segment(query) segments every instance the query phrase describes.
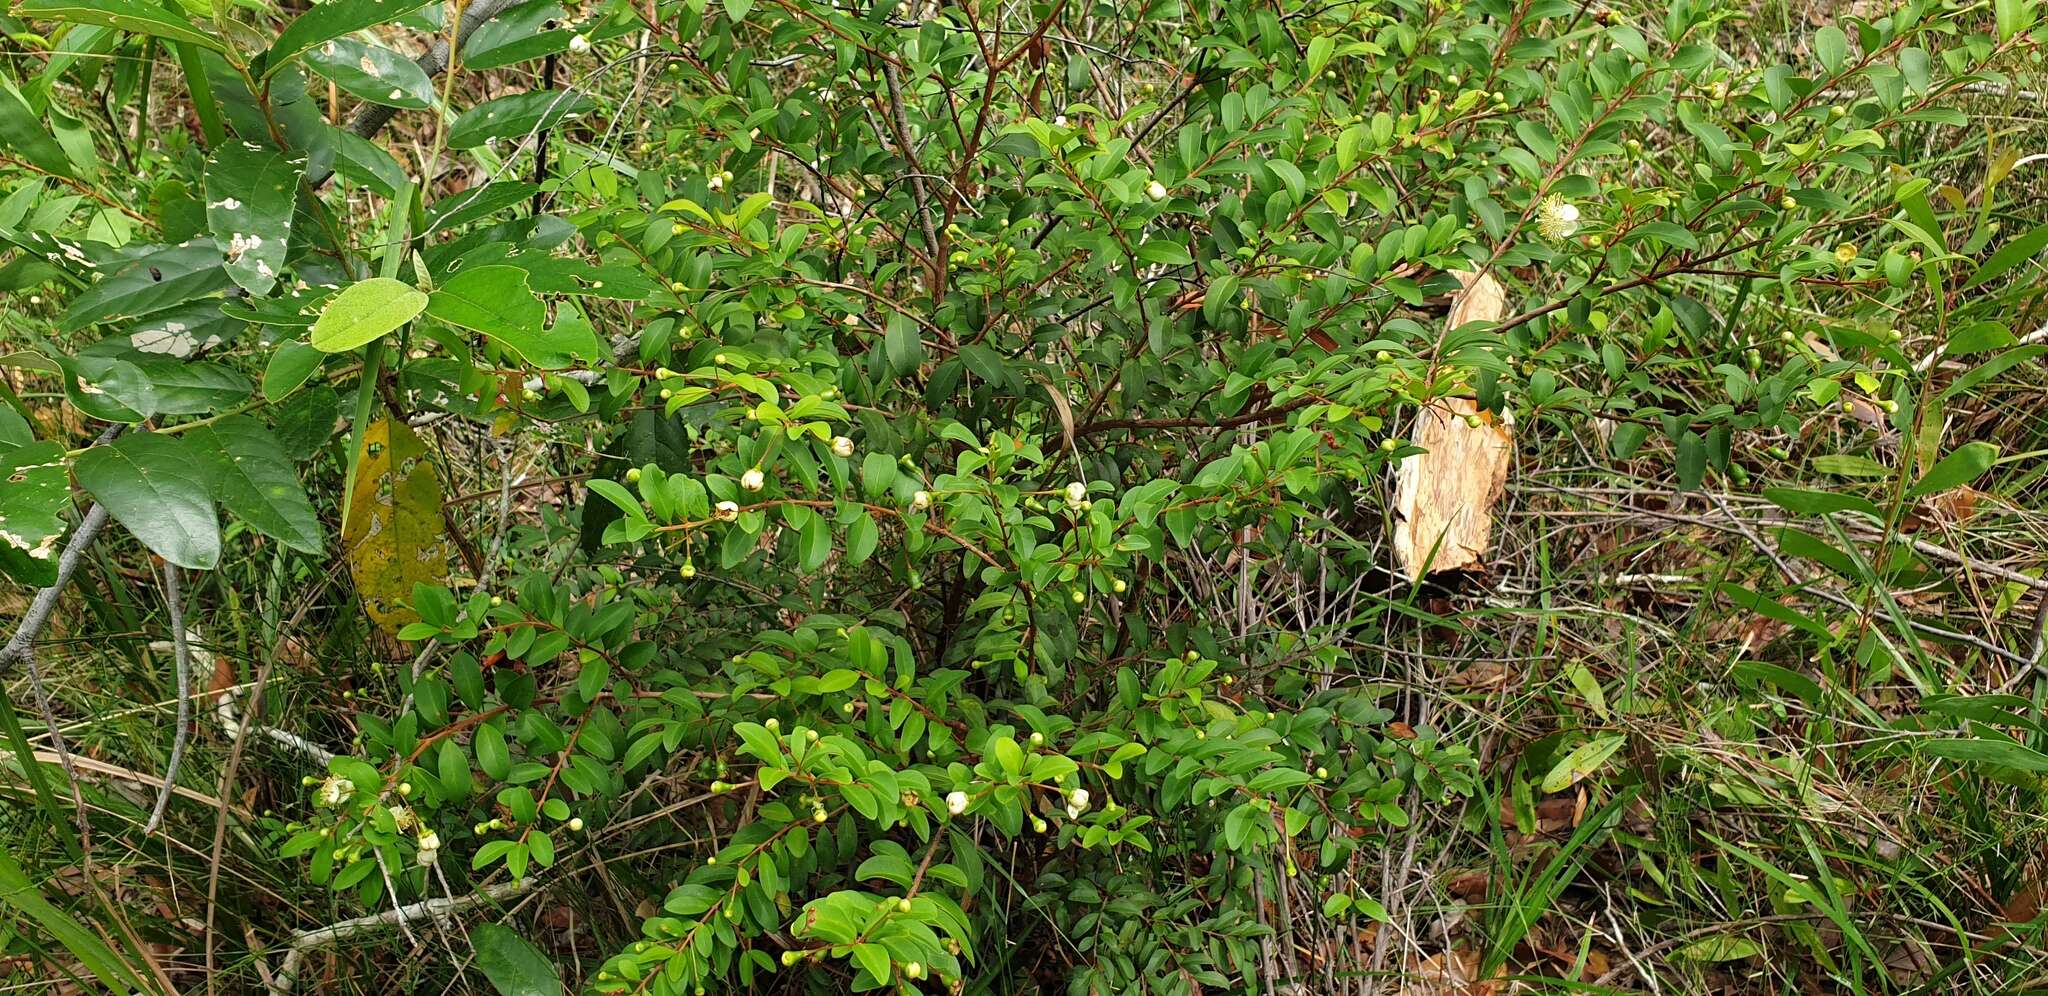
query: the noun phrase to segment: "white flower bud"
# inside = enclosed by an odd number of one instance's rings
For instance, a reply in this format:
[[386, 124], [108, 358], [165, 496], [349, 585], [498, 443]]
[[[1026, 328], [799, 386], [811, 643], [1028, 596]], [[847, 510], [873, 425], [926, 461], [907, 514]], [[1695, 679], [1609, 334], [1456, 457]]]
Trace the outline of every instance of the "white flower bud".
[[579, 33], [572, 37], [568, 46], [571, 51], [579, 54], [588, 52], [592, 46], [590, 40], [586, 35]]
[[837, 456], [843, 458], [851, 457], [854, 452], [854, 442], [847, 436], [835, 436], [831, 443], [832, 452]]
[[1151, 199], [1156, 201], [1165, 199], [1168, 195], [1168, 190], [1163, 184], [1156, 180], [1149, 183], [1146, 189], [1146, 193]]
[[740, 480], [740, 485], [743, 490], [752, 492], [762, 490], [765, 483], [765, 476], [761, 468], [755, 467], [744, 472]]
[[918, 490], [912, 495], [911, 512], [922, 512], [929, 508], [931, 501], [931, 496], [929, 492], [922, 490]]
[[969, 797], [962, 791], [955, 790], [946, 796], [946, 805], [948, 813], [956, 816], [964, 813], [969, 803]]
[[736, 519], [740, 509], [736, 502], [729, 500], [717, 502], [716, 513], [717, 518], [723, 521], [732, 521]]

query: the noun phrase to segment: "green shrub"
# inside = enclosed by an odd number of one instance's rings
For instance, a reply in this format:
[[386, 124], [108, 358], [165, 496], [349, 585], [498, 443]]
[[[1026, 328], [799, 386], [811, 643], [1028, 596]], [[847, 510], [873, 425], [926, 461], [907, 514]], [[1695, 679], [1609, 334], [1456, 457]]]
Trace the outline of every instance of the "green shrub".
[[[1479, 775], [1472, 749], [1391, 709], [1392, 685], [1358, 681], [1366, 618], [1426, 611], [1384, 585], [1377, 489], [1418, 404], [1465, 395], [1533, 432], [1603, 419], [1608, 458], [1670, 461], [1680, 489], [1733, 480], [1812, 419], [1857, 403], [1910, 436], [1948, 396], [1912, 375], [1918, 356], [1986, 358], [1979, 380], [2026, 359], [1983, 286], [2040, 249], [2041, 229], [2007, 243], [1918, 175], [1899, 139], [1966, 126], [1949, 98], [2034, 52], [2031, 2], [1956, 15], [1924, 2], [1822, 28], [1790, 65], [1724, 45], [1733, 6], [1597, 7], [1559, 1], [848, 7], [811, 1], [515, 6], [469, 37], [457, 75], [432, 77], [382, 45], [448, 23], [435, 7], [336, 0], [293, 15], [122, 0], [23, 0], [5, 28], [52, 50], [0, 97], [11, 365], [41, 379], [45, 398], [5, 398], [0, 569], [46, 585], [66, 530], [65, 468], [158, 558], [201, 571], [256, 557], [306, 571], [344, 556], [370, 616], [420, 661], [381, 672], [352, 718], [359, 741], [278, 820], [279, 852], [364, 911], [513, 880], [629, 865], [658, 908], [582, 982], [597, 992], [703, 993], [794, 972], [815, 992], [968, 980], [1006, 993], [1051, 970], [1075, 992], [1248, 990], [1259, 973], [1267, 897], [1303, 876], [1330, 919], [1372, 917], [1384, 852], [1419, 810], [1458, 805]], [[197, 129], [156, 127], [138, 59], [65, 63], [61, 55], [174, 54]], [[64, 111], [55, 93], [86, 75], [151, 125], [136, 148]], [[1455, 271], [1491, 271], [1513, 287], [1507, 319], [1443, 327]], [[1366, 585], [1365, 616], [1241, 612], [1232, 600]], [[1706, 403], [1662, 379], [1669, 365], [1718, 353], [1727, 397]], [[529, 467], [575, 480], [573, 502], [521, 521]], [[337, 126], [357, 99], [394, 108], [407, 136]], [[1749, 301], [1821, 315], [1795, 333], [1737, 321]], [[496, 466], [455, 450], [497, 436]], [[131, 429], [87, 447], [78, 426]]]

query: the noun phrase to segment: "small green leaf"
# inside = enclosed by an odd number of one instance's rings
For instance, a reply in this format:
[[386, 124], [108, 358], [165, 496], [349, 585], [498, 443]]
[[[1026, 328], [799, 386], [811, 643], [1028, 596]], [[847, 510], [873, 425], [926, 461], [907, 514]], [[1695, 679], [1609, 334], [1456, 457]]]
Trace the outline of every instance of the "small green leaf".
[[267, 401], [276, 402], [290, 395], [306, 382], [319, 367], [327, 354], [307, 343], [292, 341], [281, 345], [273, 355], [262, 378], [262, 392]]
[[395, 279], [379, 277], [349, 285], [327, 303], [311, 330], [311, 345], [327, 354], [348, 351], [373, 341], [402, 326], [425, 310], [429, 302], [428, 295]]
[[1593, 773], [1620, 749], [1626, 739], [1618, 734], [1595, 738], [1580, 746], [1556, 763], [1540, 784], [1544, 793], [1560, 792]]
[[486, 723], [478, 728], [474, 738], [474, 746], [479, 768], [492, 779], [502, 781], [510, 774], [511, 768], [509, 751], [503, 733], [494, 725]]

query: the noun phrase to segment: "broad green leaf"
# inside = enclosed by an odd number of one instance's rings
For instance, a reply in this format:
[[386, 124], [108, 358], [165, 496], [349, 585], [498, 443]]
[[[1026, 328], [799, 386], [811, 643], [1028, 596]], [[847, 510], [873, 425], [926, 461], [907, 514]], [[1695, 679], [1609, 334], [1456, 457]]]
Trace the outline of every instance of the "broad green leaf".
[[402, 422], [384, 418], [364, 428], [342, 536], [343, 548], [365, 610], [380, 627], [393, 634], [419, 618], [407, 605], [416, 584], [441, 584], [447, 577], [448, 540], [443, 515], [443, 492], [438, 472], [420, 438]]
[[305, 167], [305, 157], [247, 143], [230, 141], [214, 149], [205, 166], [206, 214], [215, 245], [225, 255], [227, 272], [236, 283], [258, 298], [267, 295], [277, 282], [286, 257], [298, 184]]
[[209, 242], [195, 240], [178, 246], [165, 246], [143, 254], [94, 283], [72, 300], [60, 327], [73, 332], [93, 324], [139, 317], [221, 291], [234, 284], [224, 267], [222, 253]]
[[267, 53], [264, 72], [266, 77], [286, 67], [296, 57], [312, 48], [372, 26], [388, 23], [427, 5], [427, 0], [328, 0], [312, 5], [279, 34]]
[[248, 416], [234, 416], [194, 430], [190, 436], [192, 447], [210, 477], [213, 495], [220, 505], [261, 532], [303, 552], [317, 555], [323, 551], [320, 523], [283, 447], [262, 423]]
[[120, 522], [157, 555], [178, 566], [202, 571], [216, 566], [220, 551], [219, 525], [206, 473], [192, 446], [179, 438], [149, 432], [126, 435], [109, 445], [91, 447], [77, 459], [75, 469], [79, 482]]
[[216, 51], [226, 51], [223, 43], [168, 8], [142, 0], [22, 0], [13, 7], [13, 16], [31, 19], [45, 19], [106, 26], [133, 33], [156, 36], [171, 41], [188, 43]]
[[0, 905], [23, 913], [59, 943], [111, 992], [139, 992], [151, 989], [129, 965], [109, 947], [99, 934], [48, 901], [36, 883], [30, 879], [10, 853], [11, 848], [0, 848]]
[[306, 382], [318, 368], [328, 354], [304, 342], [290, 341], [279, 346], [266, 367], [262, 380], [262, 392], [267, 401], [276, 402], [290, 395]]
[[1784, 488], [1765, 488], [1762, 493], [1766, 500], [1796, 514], [1817, 515], [1845, 511], [1857, 511], [1879, 521], [1884, 517], [1876, 504], [1859, 496], [1811, 490]]
[[447, 146], [452, 149], [469, 149], [500, 139], [522, 140], [530, 135], [591, 111], [596, 105], [581, 94], [567, 91], [537, 90], [500, 97], [475, 106], [461, 114], [448, 129]]
[[293, 460], [308, 460], [333, 436], [340, 414], [340, 401], [336, 392], [328, 386], [318, 385], [293, 395], [283, 404], [272, 408], [273, 428], [280, 443]]
[[209, 414], [245, 401], [254, 388], [243, 375], [221, 364], [139, 353], [116, 342], [102, 345], [120, 346], [118, 351], [97, 352], [100, 346], [90, 347], [75, 359], [76, 370], [83, 380], [139, 412], [152, 415]]
[[2048, 755], [2011, 741], [1983, 738], [1935, 738], [1916, 742], [1922, 752], [1933, 756], [1960, 761], [2000, 766], [2036, 773], [2048, 773]]
[[70, 501], [69, 475], [64, 460], [64, 448], [56, 442], [40, 442], [0, 450], [0, 572], [37, 587], [54, 581], [58, 541], [67, 529], [63, 514]]
[[1851, 454], [1835, 454], [1815, 457], [1811, 462], [1814, 469], [1822, 473], [1853, 477], [1884, 477], [1892, 473], [1889, 468], [1867, 457]]
[[516, 352], [527, 364], [545, 369], [561, 369], [577, 359], [592, 360], [599, 358], [597, 342], [586, 321], [565, 305], [556, 326], [546, 327], [546, 307], [529, 289], [526, 271], [514, 266], [492, 265], [466, 268], [433, 292], [425, 312], [441, 322], [482, 333]]
[[462, 65], [467, 70], [481, 70], [501, 67], [566, 50], [576, 31], [569, 27], [574, 21], [560, 5], [547, 2], [527, 2], [515, 6], [478, 28], [464, 47]]
[[501, 996], [561, 996], [563, 990], [556, 968], [534, 945], [503, 925], [486, 922], [472, 929], [469, 934], [476, 953], [477, 965]]
[[1973, 441], [1958, 448], [1931, 468], [1908, 492], [1910, 496], [1919, 496], [1947, 490], [1974, 480], [1990, 468], [1997, 459], [1999, 448], [1993, 444], [1981, 441]]
[[2048, 224], [2042, 224], [2006, 242], [1983, 263], [1963, 286], [1966, 291], [2000, 276], [2039, 254], [2044, 248], [2048, 248]]
[[1755, 957], [1761, 950], [1755, 942], [1743, 937], [1720, 935], [1714, 935], [1682, 945], [1671, 953], [1678, 960], [1699, 963], [1708, 963], [1740, 960]]
[[349, 93], [367, 102], [405, 109], [419, 110], [434, 106], [437, 96], [432, 80], [417, 63], [389, 49], [345, 38], [333, 38], [305, 52], [304, 61], [312, 71]]
[[71, 162], [60, 145], [42, 125], [35, 114], [10, 90], [0, 87], [0, 148], [4, 148], [9, 156], [24, 160], [39, 170], [61, 177], [75, 176]]
[[428, 304], [428, 295], [400, 281], [385, 277], [375, 277], [351, 285], [329, 300], [311, 330], [311, 345], [322, 352], [335, 353], [351, 350], [373, 341], [404, 325], [425, 310]]

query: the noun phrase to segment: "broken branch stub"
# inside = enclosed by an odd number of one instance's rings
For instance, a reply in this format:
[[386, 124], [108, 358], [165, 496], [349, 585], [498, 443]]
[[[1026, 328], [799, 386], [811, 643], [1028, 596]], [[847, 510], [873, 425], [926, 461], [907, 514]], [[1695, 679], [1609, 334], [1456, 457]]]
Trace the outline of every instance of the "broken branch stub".
[[[1512, 455], [1512, 421], [1484, 411], [1468, 397], [1437, 398], [1418, 412], [1410, 440], [1425, 451], [1405, 457], [1396, 468], [1394, 547], [1401, 572], [1413, 582], [1430, 573], [1463, 570], [1483, 570], [1493, 523], [1493, 509], [1503, 493]], [[1453, 301], [1446, 327], [1453, 329], [1473, 321], [1497, 321], [1506, 313], [1504, 288], [1489, 274], [1458, 274], [1465, 285]]]

